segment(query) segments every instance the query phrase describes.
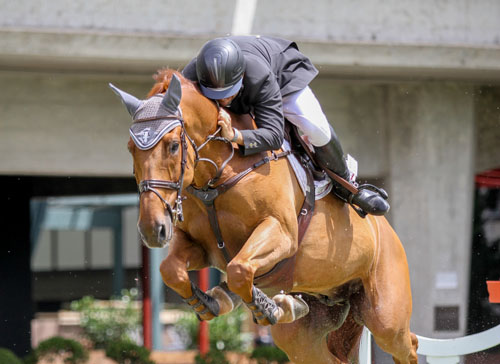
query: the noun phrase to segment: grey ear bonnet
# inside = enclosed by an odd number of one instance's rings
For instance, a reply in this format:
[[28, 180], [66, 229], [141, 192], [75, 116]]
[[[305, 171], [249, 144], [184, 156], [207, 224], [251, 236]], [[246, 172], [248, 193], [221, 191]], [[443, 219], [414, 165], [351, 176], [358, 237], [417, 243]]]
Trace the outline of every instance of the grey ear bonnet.
[[110, 84], [113, 91], [119, 96], [129, 112], [133, 117], [133, 123], [130, 128], [130, 134], [132, 139], [138, 148], [142, 150], [147, 150], [153, 148], [161, 139], [165, 134], [177, 127], [182, 125], [182, 113], [179, 106], [182, 95], [180, 80], [174, 74], [172, 79], [165, 95], [157, 94], [146, 100], [140, 100]]

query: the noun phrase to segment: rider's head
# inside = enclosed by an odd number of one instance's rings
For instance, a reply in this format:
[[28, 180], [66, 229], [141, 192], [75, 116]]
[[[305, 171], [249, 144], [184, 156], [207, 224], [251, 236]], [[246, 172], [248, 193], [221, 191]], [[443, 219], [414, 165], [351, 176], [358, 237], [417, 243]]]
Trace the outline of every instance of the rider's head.
[[238, 92], [241, 88], [243, 76], [245, 69], [245, 60], [242, 52], [240, 48], [235, 42], [228, 38], [217, 38], [206, 43], [201, 49], [196, 59], [196, 70], [198, 79], [202, 93], [207, 97], [211, 99], [218, 100], [228, 99], [236, 96]]

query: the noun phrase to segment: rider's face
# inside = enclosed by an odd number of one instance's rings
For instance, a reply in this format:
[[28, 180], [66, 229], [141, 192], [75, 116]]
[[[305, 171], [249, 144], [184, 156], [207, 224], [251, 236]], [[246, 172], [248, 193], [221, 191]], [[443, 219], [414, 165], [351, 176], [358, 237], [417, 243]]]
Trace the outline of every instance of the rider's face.
[[237, 96], [237, 92], [236, 94], [230, 97], [229, 97], [222, 99], [217, 100], [220, 106], [225, 107], [231, 104], [232, 100]]

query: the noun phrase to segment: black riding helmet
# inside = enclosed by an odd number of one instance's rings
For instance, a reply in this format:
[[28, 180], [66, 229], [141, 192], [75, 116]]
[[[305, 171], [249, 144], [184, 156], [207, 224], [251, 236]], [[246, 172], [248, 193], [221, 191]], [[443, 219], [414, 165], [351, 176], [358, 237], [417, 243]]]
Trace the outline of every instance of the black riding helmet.
[[228, 38], [217, 38], [206, 43], [201, 49], [196, 59], [196, 71], [198, 80], [203, 94], [208, 98], [218, 100], [233, 96], [240, 90], [245, 69], [245, 62], [243, 54], [240, 48], [235, 42]]

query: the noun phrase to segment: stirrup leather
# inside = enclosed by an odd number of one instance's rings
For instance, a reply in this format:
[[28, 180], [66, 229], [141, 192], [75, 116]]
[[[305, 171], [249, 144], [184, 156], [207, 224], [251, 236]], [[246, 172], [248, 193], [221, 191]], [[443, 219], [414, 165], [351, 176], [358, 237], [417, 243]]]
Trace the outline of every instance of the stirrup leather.
[[260, 290], [260, 289], [253, 286], [252, 293], [253, 298], [251, 303], [246, 303], [247, 306], [252, 312], [255, 322], [267, 318], [270, 324], [273, 325], [277, 323], [277, 319], [274, 314], [278, 309], [278, 307], [274, 300], [271, 299]]
[[[217, 301], [212, 297], [203, 292], [203, 291], [191, 282], [191, 287], [193, 294], [191, 297], [185, 298], [182, 300], [186, 303], [194, 310], [199, 320], [202, 321], [200, 316], [209, 312], [216, 317], [218, 316], [220, 311], [220, 307]], [[196, 311], [196, 307], [197, 308], [201, 306], [206, 307], [201, 311]], [[198, 300], [194, 303], [192, 302]]]

